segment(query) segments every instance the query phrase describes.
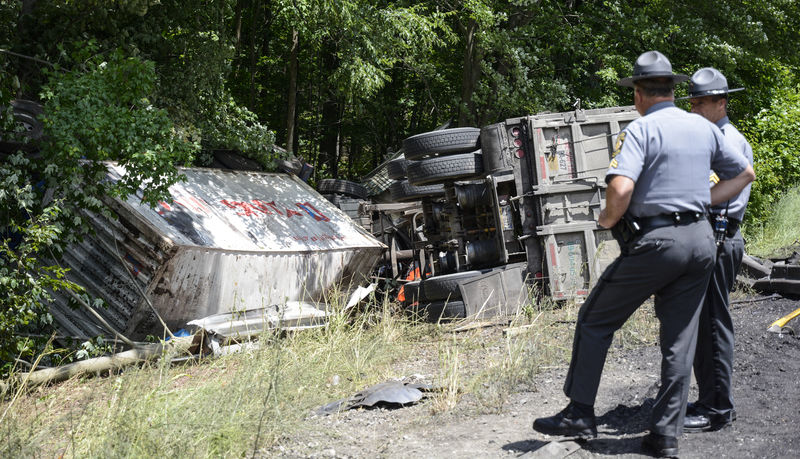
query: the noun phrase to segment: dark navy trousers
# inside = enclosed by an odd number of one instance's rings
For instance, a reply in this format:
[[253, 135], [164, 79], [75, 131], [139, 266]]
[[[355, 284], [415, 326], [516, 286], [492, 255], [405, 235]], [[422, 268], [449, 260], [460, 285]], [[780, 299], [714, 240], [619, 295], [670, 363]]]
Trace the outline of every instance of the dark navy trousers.
[[572, 357], [564, 388], [565, 394], [573, 400], [590, 405], [594, 404], [606, 356], [614, 334], [645, 300], [655, 294], [655, 312], [660, 324], [661, 372], [661, 384], [652, 412], [651, 431], [662, 435], [677, 436], [681, 434], [685, 414], [696, 343], [701, 306], [715, 260], [716, 247], [711, 227], [705, 219], [685, 225], [660, 227], [646, 232], [621, 248], [622, 253], [605, 271], [579, 311], [573, 345]]
[[734, 355], [734, 330], [729, 308], [729, 293], [733, 288], [737, 273], [741, 265], [744, 252], [744, 241], [738, 229], [735, 235], [726, 239], [718, 250], [717, 258], [708, 287], [700, 316], [697, 345], [694, 362], [694, 370], [699, 390], [698, 404], [707, 408], [713, 413], [727, 419], [732, 415], [731, 411], [734, 407], [732, 392], [732, 364]]

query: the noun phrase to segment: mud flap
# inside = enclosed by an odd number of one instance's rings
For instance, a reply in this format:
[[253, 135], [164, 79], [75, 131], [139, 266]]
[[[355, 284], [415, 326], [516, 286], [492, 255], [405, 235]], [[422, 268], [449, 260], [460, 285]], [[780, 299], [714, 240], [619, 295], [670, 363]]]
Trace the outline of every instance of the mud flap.
[[499, 316], [516, 314], [521, 306], [528, 300], [528, 289], [525, 280], [527, 273], [527, 263], [523, 262], [508, 265], [494, 269], [487, 273], [464, 280], [459, 282], [459, 288], [465, 307], [467, 317], [471, 319], [482, 319]]

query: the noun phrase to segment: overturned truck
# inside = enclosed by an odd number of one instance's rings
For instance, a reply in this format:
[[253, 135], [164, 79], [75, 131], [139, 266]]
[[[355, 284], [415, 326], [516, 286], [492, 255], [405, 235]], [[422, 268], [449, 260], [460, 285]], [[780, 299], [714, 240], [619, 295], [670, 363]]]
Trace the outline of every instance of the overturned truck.
[[596, 222], [604, 202], [606, 186], [604, 179], [617, 135], [629, 123], [640, 116], [633, 107], [612, 108], [540, 114], [509, 119], [483, 128], [456, 128], [423, 133], [404, 139], [403, 156], [386, 164], [390, 177], [398, 181], [392, 184], [393, 196], [401, 200], [421, 200], [421, 225], [415, 227], [414, 249], [418, 252], [422, 279], [407, 283], [402, 296], [407, 307], [429, 318], [483, 317], [512, 313], [529, 298], [530, 287], [557, 300], [585, 297], [602, 271], [620, 251], [608, 230], [599, 227]]

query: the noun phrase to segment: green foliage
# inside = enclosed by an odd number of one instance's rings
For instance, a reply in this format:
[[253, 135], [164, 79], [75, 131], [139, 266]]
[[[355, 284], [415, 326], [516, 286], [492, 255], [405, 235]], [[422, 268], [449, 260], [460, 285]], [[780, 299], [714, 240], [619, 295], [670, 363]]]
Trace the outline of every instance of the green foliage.
[[[121, 197], [141, 192], [141, 200], [153, 205], [168, 194], [168, 187], [181, 179], [175, 166], [188, 164], [198, 145], [178, 136], [165, 110], [154, 107], [147, 97], [154, 91], [156, 77], [153, 63], [126, 56], [120, 51], [115, 51], [106, 58], [99, 56], [93, 57], [84, 65], [85, 69], [62, 72], [57, 70], [48, 72], [50, 79], [42, 91], [45, 113], [43, 120], [48, 134], [44, 147], [49, 157], [44, 170], [48, 187], [61, 188], [66, 197], [79, 199], [79, 208], [97, 211], [101, 210], [100, 198], [107, 195]], [[126, 175], [114, 183], [105, 180], [106, 167], [101, 161], [116, 161], [126, 169]]]
[[792, 256], [793, 252], [797, 251], [800, 240], [800, 227], [798, 223], [798, 215], [800, 215], [800, 188], [794, 188], [781, 194], [776, 203], [772, 207], [769, 215], [762, 223], [748, 223], [744, 230], [747, 243], [746, 250], [748, 254], [766, 258], [786, 258]]
[[243, 107], [236, 104], [231, 97], [224, 102], [213, 106], [204, 113], [201, 130], [208, 139], [205, 143], [207, 148], [218, 149], [235, 149], [247, 153], [247, 156], [257, 161], [268, 170], [275, 170], [274, 161], [281, 157], [274, 149], [275, 135], [266, 126], [259, 122], [255, 114]]
[[[731, 99], [730, 116], [754, 145], [757, 174], [748, 219], [762, 223], [782, 191], [798, 182], [797, 95], [793, 90], [800, 61], [800, 11], [791, 0], [699, 3], [686, 0], [601, 1], [525, 0], [370, 1], [364, 0], [275, 0], [270, 3], [240, 0], [156, 0], [84, 1], [38, 0], [34, 2], [0, 2], [0, 48], [12, 51], [0, 55], [0, 106], [12, 98], [44, 98], [46, 134], [41, 157], [0, 156], [4, 180], [0, 226], [9, 241], [6, 252], [15, 252], [19, 240], [35, 240], [35, 223], [55, 231], [51, 244], [30, 244], [29, 259], [60, 248], [89, 230], [82, 211], [103, 212], [103, 197], [134, 195], [153, 204], [179, 176], [173, 166], [190, 162], [209, 164], [213, 149], [236, 149], [270, 169], [277, 155], [273, 143], [284, 138], [288, 115], [294, 112], [294, 145], [285, 146], [316, 166], [317, 176], [335, 175], [357, 180], [400, 146], [403, 138], [455, 121], [476, 127], [538, 112], [569, 110], [579, 98], [584, 109], [631, 104], [631, 91], [616, 85], [617, 78], [630, 74], [636, 55], [653, 48], [669, 56], [676, 71], [689, 74], [704, 66], [714, 66], [726, 74], [730, 85], [748, 88]], [[118, 181], [107, 181], [101, 161], [118, 161], [129, 173]], [[288, 75], [297, 68], [296, 107], [288, 111]], [[47, 273], [38, 266], [10, 274], [40, 279]], [[293, 33], [299, 37], [297, 54], [291, 52]], [[10, 121], [10, 110], [3, 111], [2, 121]]]
[[102, 336], [95, 337], [96, 338], [82, 342], [78, 350], [75, 355], [76, 359], [81, 360], [92, 358], [113, 352], [114, 348], [112, 344], [104, 340]]
[[[4, 294], [0, 298], [0, 373], [8, 372], [16, 356], [30, 358], [42, 343], [25, 335], [40, 335], [52, 321], [45, 306], [51, 299], [49, 292], [61, 289], [81, 291], [80, 287], [65, 278], [66, 271], [53, 263], [68, 243], [77, 241], [91, 229], [85, 212], [107, 213], [102, 200], [109, 195], [124, 198], [133, 193], [152, 205], [165, 198], [169, 186], [182, 178], [175, 166], [187, 163], [197, 149], [196, 143], [189, 142], [178, 135], [165, 111], [153, 107], [148, 99], [156, 82], [153, 64], [114, 51], [105, 59], [101, 54], [82, 59], [94, 51], [92, 42], [81, 47], [85, 52], [74, 56], [79, 64], [69, 71], [58, 69], [48, 72], [49, 81], [43, 90], [46, 115], [42, 117], [46, 134], [40, 145], [41, 154], [28, 156], [21, 153], [0, 156], [0, 226], [3, 235], [0, 250], [0, 281]], [[115, 161], [126, 168], [127, 174], [115, 180], [108, 180], [105, 161]]]
[[755, 169], [757, 178], [753, 185], [747, 213], [748, 221], [755, 224], [762, 224], [772, 212], [776, 203], [785, 195], [786, 191], [800, 184], [800, 110], [800, 87], [787, 87], [776, 91], [772, 104], [742, 125], [741, 129], [753, 148]]
[[[180, 135], [202, 145], [206, 149], [237, 149], [265, 165], [269, 163], [265, 151], [272, 151], [272, 133], [263, 122], [254, 121], [254, 114], [232, 98], [227, 84], [233, 48], [226, 25], [232, 14], [232, 2], [228, 0], [125, 0], [111, 3], [98, 0], [67, 2], [60, 0], [38, 0], [30, 15], [21, 17], [16, 46], [18, 51], [47, 60], [70, 70], [81, 70], [84, 60], [93, 60], [92, 54], [108, 55], [113, 50], [122, 50], [123, 55], [149, 63], [154, 77], [147, 98], [150, 105], [165, 111], [170, 121]], [[37, 69], [25, 75], [30, 94], [38, 94], [47, 83], [48, 74]], [[21, 64], [17, 71], [27, 70]], [[207, 151], [203, 158], [210, 157]]]
[[24, 333], [48, 332], [52, 319], [44, 304], [51, 299], [49, 291], [68, 288], [78, 291], [78, 287], [64, 278], [65, 271], [59, 267], [42, 265], [38, 259], [43, 255], [49, 254], [59, 244], [62, 228], [59, 224], [60, 208], [56, 202], [41, 210], [35, 217], [10, 219], [11, 209], [20, 209], [20, 214], [28, 214], [35, 204], [37, 198], [27, 178], [26, 172], [30, 170], [30, 162], [21, 153], [10, 156], [8, 163], [0, 163], [0, 208], [10, 210], [3, 213], [0, 223], [0, 285], [0, 348], [0, 376], [5, 375], [12, 369], [16, 358], [32, 360], [45, 342], [41, 339], [27, 337]]

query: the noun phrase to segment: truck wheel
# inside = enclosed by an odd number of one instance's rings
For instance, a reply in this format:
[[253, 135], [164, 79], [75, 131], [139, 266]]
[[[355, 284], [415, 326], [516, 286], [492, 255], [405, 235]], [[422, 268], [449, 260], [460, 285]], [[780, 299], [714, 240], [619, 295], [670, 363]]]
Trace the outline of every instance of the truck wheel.
[[420, 200], [424, 198], [443, 197], [445, 192], [443, 185], [413, 186], [406, 180], [393, 182], [389, 188], [392, 200], [396, 202], [407, 202]]
[[411, 162], [408, 166], [407, 171], [409, 183], [416, 185], [422, 185], [436, 183], [442, 183], [450, 181], [472, 178], [483, 173], [483, 159], [481, 151], [480, 150], [468, 153], [434, 158]]
[[25, 100], [12, 100], [11, 103], [14, 121], [19, 132], [9, 133], [0, 133], [0, 151], [12, 153], [20, 149], [27, 151], [31, 151], [36, 148], [32, 141], [41, 139], [43, 132], [43, 123], [37, 117], [43, 113], [42, 106], [36, 102]]
[[418, 159], [428, 156], [444, 155], [461, 153], [473, 151], [480, 148], [479, 138], [480, 136], [480, 129], [471, 127], [463, 127], [429, 132], [415, 135], [408, 138], [403, 141], [404, 154], [406, 159]]
[[317, 189], [321, 194], [341, 194], [362, 199], [366, 199], [368, 192], [364, 186], [354, 182], [337, 179], [324, 179], [319, 182]]
[[406, 176], [406, 172], [407, 166], [409, 161], [404, 158], [397, 158], [387, 163], [386, 166], [387, 174], [390, 179], [397, 180], [403, 180]]
[[420, 301], [435, 301], [461, 299], [461, 293], [458, 285], [459, 281], [463, 281], [483, 274], [485, 271], [473, 270], [475, 271], [467, 271], [432, 277], [421, 281], [419, 288]]
[[436, 323], [436, 322], [462, 318], [466, 318], [466, 308], [464, 302], [456, 300], [457, 301], [440, 301], [428, 303], [422, 303], [410, 307], [413, 317], [429, 322]]
[[331, 194], [321, 194], [324, 198], [332, 203], [337, 207], [339, 207], [341, 199], [339, 195]]

